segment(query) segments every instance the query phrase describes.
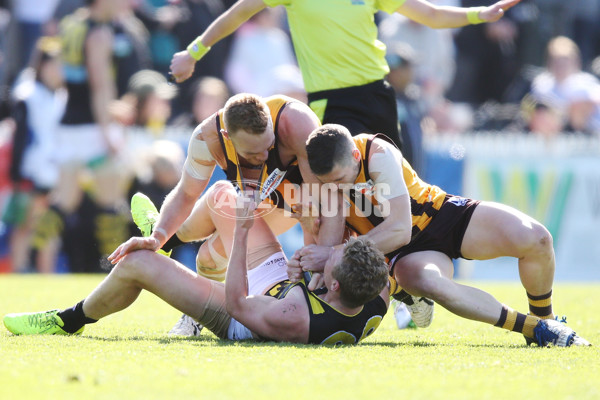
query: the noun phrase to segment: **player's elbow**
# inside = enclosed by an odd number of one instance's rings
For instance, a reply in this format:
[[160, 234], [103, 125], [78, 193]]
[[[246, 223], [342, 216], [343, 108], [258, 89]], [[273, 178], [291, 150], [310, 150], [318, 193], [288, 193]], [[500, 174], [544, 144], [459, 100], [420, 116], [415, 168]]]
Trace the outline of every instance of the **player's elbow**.
[[235, 298], [229, 298], [229, 296], [226, 300], [226, 310], [228, 314], [234, 318], [239, 320], [240, 316], [243, 312], [242, 302], [241, 299]]
[[393, 229], [390, 230], [390, 237], [392, 237], [395, 242], [395, 247], [398, 248], [402, 247], [406, 245], [410, 242], [411, 238], [411, 231], [400, 225], [396, 225]]

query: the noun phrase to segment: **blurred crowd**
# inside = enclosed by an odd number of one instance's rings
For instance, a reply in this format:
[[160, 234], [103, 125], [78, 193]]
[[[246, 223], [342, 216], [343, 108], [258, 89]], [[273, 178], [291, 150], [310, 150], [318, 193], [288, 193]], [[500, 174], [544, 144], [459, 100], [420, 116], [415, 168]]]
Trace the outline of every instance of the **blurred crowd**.
[[[192, 78], [176, 86], [167, 81], [172, 54], [183, 49], [234, 1], [223, 0], [0, 0], [0, 271], [31, 272], [102, 272], [104, 257], [137, 231], [129, 215], [128, 200], [135, 191], [143, 191], [159, 206], [180, 177], [189, 135], [197, 124], [221, 108], [232, 93], [249, 92], [264, 96], [283, 94], [306, 102], [306, 95], [286, 25], [285, 10], [279, 7], [259, 12], [230, 37], [220, 41], [197, 65]], [[497, 22], [449, 30], [433, 30], [399, 15], [376, 14], [381, 40], [388, 48], [389, 80], [396, 92], [404, 154], [418, 172], [424, 168], [423, 142], [430, 135], [484, 131], [519, 132], [546, 136], [573, 135], [600, 136], [600, 0], [523, 0]], [[492, 4], [486, 0], [430, 0], [438, 5], [477, 6]]]

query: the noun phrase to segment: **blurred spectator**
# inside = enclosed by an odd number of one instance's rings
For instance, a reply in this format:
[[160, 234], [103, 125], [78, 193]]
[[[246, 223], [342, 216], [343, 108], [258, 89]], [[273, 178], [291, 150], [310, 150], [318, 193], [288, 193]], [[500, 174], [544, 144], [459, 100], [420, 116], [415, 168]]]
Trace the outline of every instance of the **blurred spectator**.
[[[169, 69], [170, 57], [177, 50], [194, 39], [198, 29], [202, 30], [209, 26], [225, 9], [223, 2], [219, 0], [180, 0], [176, 1], [156, 0], [138, 0], [138, 4], [135, 9], [136, 14], [144, 24], [150, 33], [150, 43], [153, 64], [152, 68], [166, 75]], [[198, 79], [203, 76], [212, 76], [223, 78], [225, 63], [229, 53], [230, 39], [225, 39], [213, 48], [213, 57], [201, 61], [192, 78]], [[181, 95], [173, 98], [172, 105], [173, 115], [178, 116], [189, 108], [183, 94], [190, 92], [192, 81], [180, 83]]]
[[0, 121], [4, 120], [10, 113], [8, 104], [10, 95], [9, 94], [9, 71], [10, 69], [8, 63], [7, 49], [9, 36], [8, 34], [10, 21], [11, 19], [10, 12], [6, 3], [9, 0], [0, 0]]
[[[160, 209], [167, 194], [173, 189], [180, 179], [185, 158], [184, 152], [180, 144], [172, 141], [164, 140], [157, 140], [145, 151], [139, 151], [135, 161], [136, 165], [136, 175], [129, 190], [128, 197], [130, 198], [137, 192], [141, 192], [148, 196], [156, 206]], [[200, 243], [186, 243], [186, 245], [180, 246], [173, 250], [171, 257], [181, 262], [186, 265], [194, 265], [194, 259], [198, 251]], [[130, 236], [139, 236], [140, 232], [135, 224], [130, 223]]]
[[69, 268], [73, 271], [98, 271], [100, 256], [109, 253], [128, 236], [128, 215], [124, 214], [125, 191], [130, 179], [127, 167], [118, 157], [123, 145], [122, 130], [112, 123], [108, 105], [116, 98], [118, 74], [122, 72], [116, 68], [115, 60], [118, 56], [118, 30], [113, 23], [122, 11], [117, 0], [89, 0], [89, 6], [65, 17], [60, 24], [63, 47], [63, 63], [68, 99], [64, 116], [59, 127], [56, 156], [61, 166], [61, 174], [54, 192], [52, 208], [44, 217], [36, 236], [36, 245], [41, 252], [40, 258], [50, 266], [55, 264], [60, 250], [64, 250], [69, 258]]
[[229, 90], [225, 82], [218, 78], [208, 76], [199, 79], [192, 84], [188, 102], [191, 106], [187, 112], [183, 113], [172, 122], [173, 125], [192, 129], [214, 113], [223, 108], [230, 95]]
[[517, 45], [518, 56], [521, 65], [543, 66], [545, 58], [544, 50], [550, 40], [554, 37], [561, 35], [567, 35], [570, 29], [572, 19], [573, 9], [576, 2], [566, 2], [562, 0], [522, 0], [518, 7], [512, 9], [512, 19], [519, 25], [518, 47]]
[[[237, 30], [234, 36], [229, 59], [225, 68], [225, 79], [233, 93], [253, 93], [263, 97], [267, 97], [276, 94], [282, 94], [282, 78], [286, 79], [285, 74], [290, 74], [290, 79], [299, 80], [297, 87], [303, 88], [302, 78], [296, 63], [290, 38], [278, 25], [280, 9], [272, 9], [266, 8], [253, 16]], [[279, 72], [279, 79], [274, 79], [275, 70]], [[287, 69], [277, 69], [280, 67], [287, 67]], [[270, 54], [266, 58], [265, 54]]]
[[581, 53], [581, 60], [583, 69], [588, 70], [594, 57], [600, 53], [600, 0], [578, 0], [569, 4], [573, 11], [572, 32], [573, 38], [580, 49]]
[[581, 71], [581, 60], [578, 47], [572, 40], [563, 36], [552, 39], [548, 44], [546, 70], [537, 76], [533, 81], [531, 92], [533, 99], [550, 105], [566, 115], [572, 130], [589, 133], [600, 134], [600, 81], [594, 75]]
[[26, 66], [34, 48], [38, 38], [44, 33], [44, 24], [49, 21], [52, 17], [59, 0], [19, 0], [13, 2], [12, 12], [16, 22], [18, 31], [18, 46], [17, 44], [19, 62], [18, 67], [19, 70]]
[[[13, 141], [11, 171], [11, 179], [13, 183], [13, 196], [3, 220], [13, 226], [11, 245], [12, 266], [14, 271], [23, 271], [31, 267], [29, 257], [31, 236], [39, 218], [47, 208], [48, 194], [58, 180], [58, 166], [54, 158], [56, 137], [56, 131], [65, 109], [66, 95], [63, 85], [60, 56], [60, 42], [58, 38], [43, 37], [39, 39], [32, 55], [30, 68], [24, 71], [14, 90], [14, 102], [13, 115], [16, 125], [16, 129]], [[40, 272], [52, 272], [39, 269]]]
[[423, 133], [421, 127], [424, 114], [423, 110], [424, 108], [421, 97], [421, 88], [416, 84], [414, 79], [415, 71], [415, 55], [413, 50], [409, 45], [396, 44], [388, 46], [386, 60], [390, 68], [390, 72], [386, 78], [395, 90], [402, 143], [402, 154], [417, 173], [422, 173], [424, 157], [423, 150]]
[[131, 77], [137, 72], [143, 69], [148, 69], [152, 67], [152, 59], [150, 49], [148, 43], [150, 35], [142, 22], [134, 15], [134, 5], [140, 0], [123, 0], [117, 3], [119, 8], [116, 14], [113, 22], [114, 30], [114, 47], [113, 54], [115, 67], [118, 72], [116, 76], [117, 92], [118, 96], [123, 95], [128, 89], [128, 84]]
[[406, 43], [413, 49], [416, 59], [415, 63], [411, 65], [414, 71], [414, 81], [421, 87], [423, 99], [432, 103], [437, 102], [439, 98], [444, 97], [452, 82], [455, 74], [455, 50], [451, 31], [447, 29], [433, 29], [395, 13], [385, 18], [379, 26], [381, 41], [389, 47], [401, 43]]
[[152, 68], [164, 74], [168, 72], [169, 61], [168, 54], [178, 49], [179, 44], [177, 38], [173, 32], [173, 27], [187, 17], [179, 6], [166, 0], [146, 0], [137, 2], [135, 9], [136, 14], [148, 29], [150, 34], [149, 37], [152, 61]]
[[128, 92], [119, 100], [111, 105], [111, 109], [117, 120], [122, 124], [128, 126], [132, 125], [143, 127], [156, 136], [161, 135], [171, 114], [171, 108], [170, 101], [177, 93], [177, 88], [169, 84], [164, 76], [158, 72], [151, 70], [142, 70], [133, 75], [129, 81]]
[[534, 99], [528, 94], [521, 103], [521, 115], [525, 125], [519, 130], [542, 136], [547, 139], [551, 139], [559, 135], [564, 132], [565, 124], [565, 117], [561, 111], [549, 104]]
[[[185, 17], [174, 28], [174, 32], [178, 39], [179, 43], [179, 48], [183, 47], [195, 39], [198, 31], [202, 31], [208, 27], [226, 8], [232, 5], [236, 1], [230, 0], [182, 0], [177, 3], [182, 8], [182, 12]], [[203, 76], [212, 76], [223, 79], [224, 75], [224, 66], [230, 51], [231, 42], [231, 38], [225, 38], [211, 48], [211, 57], [198, 62], [196, 70], [192, 76], [193, 79], [197, 79]], [[182, 90], [188, 90], [185, 81], [182, 85]], [[164, 56], [169, 58], [168, 62], [170, 62], [169, 54]]]
[[[130, 198], [137, 192], [141, 192], [148, 196], [159, 210], [166, 196], [175, 186], [179, 182], [185, 157], [182, 147], [177, 143], [165, 140], [159, 140], [154, 142], [148, 149], [139, 153], [134, 162], [136, 166], [136, 174], [129, 190], [128, 197]], [[133, 236], [139, 236], [139, 232], [136, 227], [132, 224]]]
[[301, 71], [299, 69], [295, 64], [288, 64], [275, 67], [272, 72], [273, 87], [278, 89], [278, 94], [280, 94], [291, 97], [305, 103], [308, 103], [308, 97], [303, 84]]
[[[52, 21], [58, 22], [67, 15], [71, 14], [77, 10], [77, 9], [85, 6], [88, 0], [60, 0], [56, 7], [53, 17]], [[56, 26], [57, 31], [58, 33], [58, 26]]]
[[[520, 7], [518, 3], [513, 9], [507, 11], [505, 17], [494, 23], [467, 26], [460, 29], [455, 37], [455, 42], [457, 51], [456, 66], [457, 72], [452, 87], [448, 94], [448, 98], [453, 101], [467, 103], [476, 106], [481, 104], [488, 100], [503, 101], [505, 91], [518, 74], [519, 64], [516, 42], [519, 34], [517, 25], [512, 16], [514, 9]], [[462, 0], [462, 6], [467, 7], [489, 5], [494, 1]]]

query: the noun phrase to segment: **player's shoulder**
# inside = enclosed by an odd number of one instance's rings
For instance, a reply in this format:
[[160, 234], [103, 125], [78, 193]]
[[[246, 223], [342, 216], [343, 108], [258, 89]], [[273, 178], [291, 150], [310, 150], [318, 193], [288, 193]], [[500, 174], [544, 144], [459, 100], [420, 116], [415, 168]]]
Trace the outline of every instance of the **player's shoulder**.
[[191, 138], [205, 141], [211, 137], [216, 136], [217, 132], [217, 127], [216, 120], [218, 117], [218, 113], [214, 113], [196, 126], [193, 131]]
[[295, 335], [299, 332], [304, 331], [308, 332], [310, 318], [308, 306], [306, 298], [303, 293], [301, 287], [297, 285], [293, 287], [285, 297], [272, 303], [267, 316], [267, 321], [272, 328], [277, 329], [283, 329], [291, 335]]
[[294, 147], [299, 146], [304, 147], [307, 139], [314, 130], [320, 126], [320, 121], [314, 112], [305, 104], [299, 101], [295, 100], [286, 105], [277, 121], [273, 122], [277, 124], [278, 133], [284, 143], [288, 143]]
[[378, 135], [370, 135], [372, 138], [371, 150], [371, 154], [375, 152], [380, 152], [378, 153], [387, 152], [401, 152], [391, 139], [384, 135], [380, 134]]

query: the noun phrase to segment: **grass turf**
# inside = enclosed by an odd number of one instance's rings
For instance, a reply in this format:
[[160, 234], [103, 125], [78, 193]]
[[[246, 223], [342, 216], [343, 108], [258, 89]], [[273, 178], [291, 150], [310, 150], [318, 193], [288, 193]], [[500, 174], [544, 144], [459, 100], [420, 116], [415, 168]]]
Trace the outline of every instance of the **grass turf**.
[[[600, 284], [557, 284], [554, 289], [554, 305], [556, 313], [569, 315], [569, 325], [596, 346], [589, 348], [548, 348], [526, 347], [522, 336], [483, 324], [462, 319], [437, 306], [433, 324], [427, 329], [397, 330], [391, 311], [374, 335], [358, 345], [339, 348], [271, 343], [233, 343], [220, 340], [205, 330], [200, 338], [176, 338], [165, 335], [181, 314], [151, 294], [144, 292], [130, 308], [88, 326], [82, 337], [46, 336], [15, 337], [3, 328], [0, 334], [0, 399], [29, 399], [50, 398], [73, 399], [259, 399], [279, 397], [297, 399], [375, 399], [394, 398], [427, 399], [600, 399], [600, 319], [598, 309], [600, 302]], [[87, 295], [103, 278], [98, 275], [2, 275], [0, 279], [0, 313], [39, 311], [72, 306]], [[493, 294], [502, 302], [522, 311], [527, 311], [526, 295], [519, 283], [471, 282], [476, 286]]]

